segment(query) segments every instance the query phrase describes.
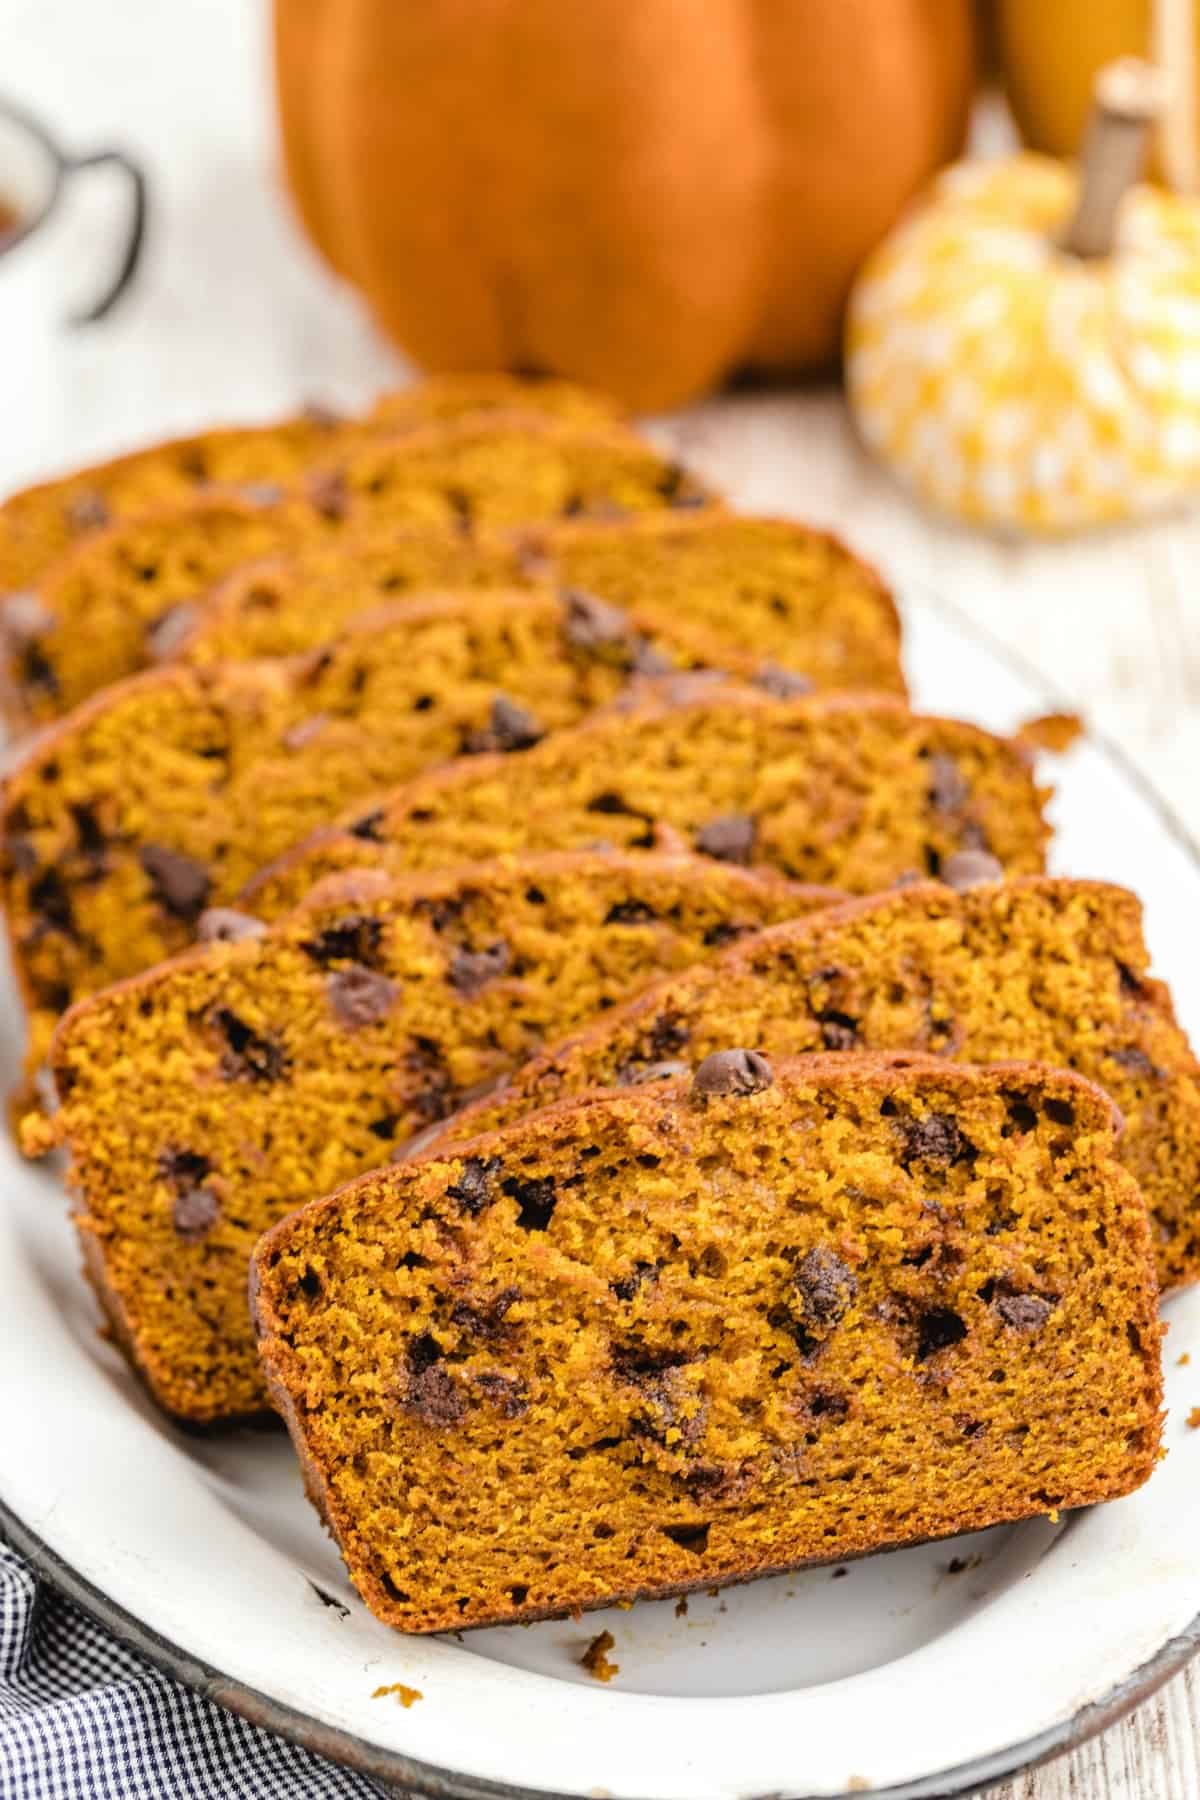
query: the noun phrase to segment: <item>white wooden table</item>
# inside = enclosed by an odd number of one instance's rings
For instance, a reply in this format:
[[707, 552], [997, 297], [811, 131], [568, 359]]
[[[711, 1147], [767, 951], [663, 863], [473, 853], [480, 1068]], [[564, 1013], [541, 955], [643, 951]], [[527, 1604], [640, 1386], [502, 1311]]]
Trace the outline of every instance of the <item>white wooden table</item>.
[[[5, 272], [0, 266], [0, 491], [62, 466], [219, 417], [269, 417], [310, 396], [356, 405], [404, 370], [374, 334], [355, 299], [334, 286], [300, 242], [276, 190], [264, 0], [124, 0], [112, 7], [77, 0], [0, 0], [3, 91], [40, 112], [73, 150], [116, 142], [142, 158], [153, 180], [154, 217], [144, 273], [128, 303], [101, 329], [47, 337], [41, 362], [28, 342], [4, 331]], [[1119, 740], [1200, 837], [1200, 514], [1074, 544], [1036, 547], [995, 542], [921, 516], [860, 454], [836, 392], [739, 395], [710, 404], [663, 427], [680, 449], [746, 505], [783, 510], [836, 526], [891, 574], [935, 587], [1043, 669], [1095, 723]], [[1199, 1800], [1200, 1678], [1188, 1671], [1129, 1719], [1071, 1757], [993, 1791], [993, 1800]], [[68, 199], [46, 245], [44, 317], [54, 319], [102, 278], [120, 197], [95, 176]], [[805, 443], [808, 460], [803, 490], [780, 491], [770, 447], [784, 438]]]

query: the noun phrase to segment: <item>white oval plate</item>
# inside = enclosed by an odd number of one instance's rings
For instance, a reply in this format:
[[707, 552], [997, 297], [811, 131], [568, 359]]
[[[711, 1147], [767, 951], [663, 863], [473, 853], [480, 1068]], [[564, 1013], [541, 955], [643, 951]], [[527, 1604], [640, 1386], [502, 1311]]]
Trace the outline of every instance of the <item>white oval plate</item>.
[[[1195, 1647], [1200, 1596], [1195, 1504], [1200, 1438], [1184, 1421], [1200, 1394], [1200, 1292], [1169, 1302], [1167, 1459], [1138, 1495], [1052, 1524], [1045, 1520], [691, 1599], [685, 1615], [669, 1601], [568, 1621], [431, 1639], [404, 1639], [370, 1619], [306, 1502], [286, 1439], [269, 1433], [205, 1439], [183, 1436], [157, 1416], [97, 1327], [56, 1175], [24, 1166], [3, 1139], [0, 1166], [7, 1202], [0, 1223], [6, 1302], [0, 1310], [0, 1507], [12, 1540], [48, 1575], [175, 1674], [226, 1705], [319, 1751], [428, 1795], [478, 1796], [518, 1791], [642, 1800], [728, 1800], [886, 1790], [894, 1797], [968, 1792], [1098, 1729], [1164, 1679]], [[1155, 966], [1172, 981], [1183, 1022], [1200, 1034], [1200, 971], [1193, 940], [1200, 909], [1200, 856], [1148, 789], [1109, 748], [1091, 739], [1060, 761], [1055, 868], [1129, 883], [1143, 894]], [[1060, 701], [929, 595], [908, 603], [909, 669], [919, 704], [1006, 728]], [[578, 1666], [590, 1638], [609, 1628], [620, 1676], [602, 1687]], [[424, 1695], [408, 1711], [373, 1690], [400, 1681]], [[7, 990], [5, 1062], [15, 1061], [15, 1003]]]

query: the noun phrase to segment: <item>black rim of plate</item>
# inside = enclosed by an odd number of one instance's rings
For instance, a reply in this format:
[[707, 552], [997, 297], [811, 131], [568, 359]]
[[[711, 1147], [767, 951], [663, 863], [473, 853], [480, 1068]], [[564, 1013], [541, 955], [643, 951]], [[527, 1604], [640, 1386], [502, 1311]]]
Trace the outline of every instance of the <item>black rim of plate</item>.
[[[318, 1756], [425, 1800], [580, 1800], [583, 1788], [569, 1793], [467, 1776], [377, 1746], [349, 1731], [326, 1724], [204, 1663], [120, 1606], [60, 1556], [0, 1499], [0, 1535], [51, 1585], [166, 1674], [216, 1704]], [[862, 1800], [959, 1800], [1077, 1748], [1132, 1712], [1185, 1666], [1200, 1648], [1200, 1614], [1108, 1693], [1038, 1734], [987, 1756], [901, 1784], [863, 1791]], [[1070, 711], [1073, 705], [1031, 662], [922, 581], [901, 576], [900, 592], [920, 592], [922, 604], [982, 647], [1035, 690], [1047, 709]], [[1165, 831], [1200, 869], [1200, 844], [1121, 746], [1088, 728], [1087, 738], [1120, 772], [1159, 819]], [[822, 1800], [796, 1791], [788, 1795], [773, 1794], [761, 1800]]]

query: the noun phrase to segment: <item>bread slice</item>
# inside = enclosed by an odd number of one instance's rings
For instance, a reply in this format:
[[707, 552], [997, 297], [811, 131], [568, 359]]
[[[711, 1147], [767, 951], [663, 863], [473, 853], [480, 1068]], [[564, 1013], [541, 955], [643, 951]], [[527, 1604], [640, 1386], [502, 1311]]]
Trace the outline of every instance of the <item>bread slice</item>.
[[518, 859], [405, 882], [367, 873], [336, 879], [268, 932], [244, 915], [215, 911], [203, 923], [216, 940], [74, 1008], [57, 1032], [53, 1061], [61, 1107], [40, 1141], [68, 1145], [87, 1265], [117, 1333], [160, 1404], [187, 1420], [215, 1424], [267, 1406], [245, 1305], [247, 1263], [256, 1235], [304, 1199], [388, 1158], [412, 1135], [556, 1035], [618, 1000], [654, 972], [691, 965], [743, 930], [800, 913], [837, 897], [688, 856], [580, 852]]
[[666, 978], [527, 1064], [504, 1093], [467, 1109], [453, 1131], [471, 1137], [573, 1093], [650, 1078], [665, 1057], [689, 1066], [731, 1039], [781, 1057], [824, 1050], [867, 1051], [910, 1048], [982, 1063], [1025, 1057], [1075, 1070], [1106, 1089], [1125, 1119], [1117, 1154], [1140, 1185], [1150, 1213], [1160, 1281], [1166, 1288], [1200, 1279], [1200, 1067], [1175, 1016], [1168, 988], [1151, 977], [1137, 896], [1120, 887], [1094, 881], [1033, 877], [957, 891], [927, 882], [858, 901], [740, 942], [709, 965]]
[[[696, 513], [644, 514], [622, 521], [514, 533], [509, 540], [472, 539], [458, 551], [516, 578], [586, 595], [603, 610], [649, 603], [663, 615], [708, 626], [755, 658], [764, 684], [785, 695], [817, 688], [872, 688], [904, 695], [899, 620], [891, 597], [875, 572], [826, 534], [785, 520], [749, 519], [707, 508]], [[344, 547], [316, 543], [265, 566], [239, 570], [194, 613], [176, 653], [196, 663], [302, 651], [326, 641], [336, 626], [387, 595], [380, 591], [406, 574], [424, 540], [420, 534], [371, 533]]]
[[368, 437], [393, 436], [466, 416], [499, 411], [555, 417], [578, 426], [602, 428], [620, 422], [620, 409], [605, 397], [569, 383], [486, 374], [436, 377], [381, 397], [366, 420], [342, 419], [324, 407], [312, 406], [294, 417], [262, 426], [227, 427], [165, 441], [23, 490], [0, 505], [0, 592], [36, 584], [49, 563], [87, 534], [150, 507], [191, 499], [212, 485], [275, 482], [290, 484], [302, 473]]
[[[230, 496], [200, 496], [115, 524], [45, 572], [37, 592], [11, 597], [0, 613], [7, 713], [15, 729], [61, 716], [96, 690], [171, 655], [187, 616], [178, 614], [244, 561], [294, 546], [336, 539], [372, 524], [393, 529], [416, 525], [463, 537], [485, 526], [571, 514], [617, 516], [643, 509], [707, 504], [708, 496], [685, 471], [626, 430], [584, 431], [557, 420], [497, 414], [468, 417], [400, 438], [358, 442], [358, 447], [288, 484], [260, 484]], [[430, 577], [435, 577], [437, 558], [430, 552]]]
[[833, 535], [792, 520], [701, 512], [640, 516], [613, 532], [595, 524], [565, 525], [523, 534], [526, 561], [562, 586], [589, 592], [618, 605], [648, 603], [710, 625], [789, 671], [798, 671], [819, 688], [872, 688], [904, 694], [905, 688], [900, 659], [900, 621], [893, 598], [878, 573]]
[[6, 783], [0, 825], [5, 835], [0, 885], [18, 978], [31, 1011], [31, 1056], [40, 1062], [56, 1017], [75, 999], [160, 960], [190, 942], [200, 910], [232, 899], [259, 865], [337, 814], [347, 802], [464, 751], [519, 750], [620, 692], [638, 666], [721, 659], [722, 645], [681, 645], [647, 618], [630, 617], [623, 637], [598, 641], [554, 594], [500, 591], [403, 601], [359, 623], [326, 651], [307, 659], [157, 670], [108, 688], [41, 736]]
[[723, 689], [699, 674], [678, 677], [540, 745], [518, 764], [496, 757], [450, 764], [356, 811], [267, 866], [245, 889], [246, 904], [268, 917], [294, 904], [320, 877], [347, 867], [428, 868], [534, 848], [566, 848], [603, 839], [621, 847], [643, 847], [661, 825], [674, 829], [690, 846], [715, 858], [777, 868], [793, 878], [865, 893], [900, 879], [938, 872], [947, 858], [962, 850], [987, 851], [1011, 874], [1041, 872], [1049, 830], [1041, 809], [1050, 792], [1035, 785], [1030, 758], [1020, 746], [962, 722], [915, 715], [890, 696], [833, 694], [783, 701], [756, 693]]
[[1112, 1103], [1080, 1078], [1025, 1063], [983, 1071], [922, 1058], [816, 1058], [777, 1063], [730, 1045], [685, 1078], [565, 1103], [449, 1152], [371, 1174], [276, 1225], [255, 1250], [253, 1300], [264, 1366], [303, 1463], [307, 1487], [340, 1545], [352, 1580], [377, 1618], [407, 1632], [533, 1619], [751, 1578], [1102, 1501], [1136, 1488], [1154, 1469], [1160, 1429], [1159, 1323], [1145, 1215], [1136, 1185], [1115, 1159]]

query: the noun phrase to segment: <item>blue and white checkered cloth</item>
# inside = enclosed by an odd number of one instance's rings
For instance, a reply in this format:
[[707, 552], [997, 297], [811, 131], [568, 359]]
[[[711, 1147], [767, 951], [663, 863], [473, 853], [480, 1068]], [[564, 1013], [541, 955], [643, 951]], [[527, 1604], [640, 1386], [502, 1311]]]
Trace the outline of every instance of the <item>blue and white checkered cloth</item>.
[[369, 1780], [328, 1763], [208, 1703], [149, 1664], [36, 1577], [16, 1554], [0, 1543], [0, 1800], [377, 1800], [384, 1791]]

